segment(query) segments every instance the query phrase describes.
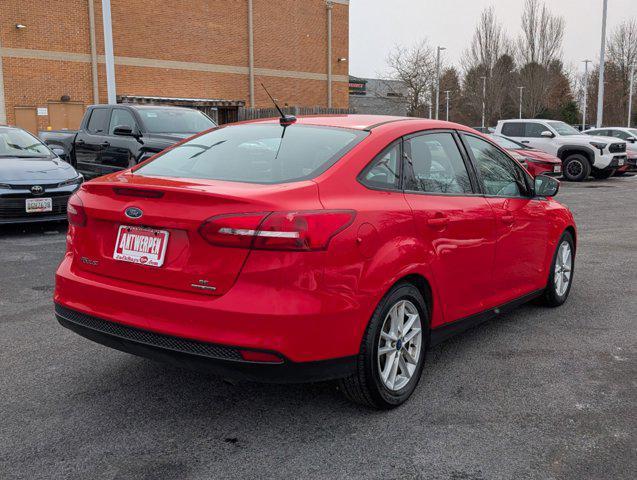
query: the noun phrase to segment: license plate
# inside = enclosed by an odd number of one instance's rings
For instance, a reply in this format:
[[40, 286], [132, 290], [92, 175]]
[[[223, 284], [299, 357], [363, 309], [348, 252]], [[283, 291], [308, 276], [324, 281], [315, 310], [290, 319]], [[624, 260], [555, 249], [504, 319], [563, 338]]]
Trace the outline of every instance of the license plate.
[[560, 173], [562, 171], [562, 167], [558, 165], [559, 166], [554, 166], [553, 170], [555, 174], [556, 173]]
[[160, 267], [163, 265], [169, 236], [169, 232], [164, 230], [158, 230], [134, 226], [121, 225], [119, 228], [113, 257], [116, 260], [156, 267]]
[[33, 198], [29, 199], [26, 199], [26, 213], [31, 213], [52, 212], [52, 198]]
[[622, 158], [621, 157], [618, 161], [618, 166], [623, 166], [625, 163], [624, 159]]

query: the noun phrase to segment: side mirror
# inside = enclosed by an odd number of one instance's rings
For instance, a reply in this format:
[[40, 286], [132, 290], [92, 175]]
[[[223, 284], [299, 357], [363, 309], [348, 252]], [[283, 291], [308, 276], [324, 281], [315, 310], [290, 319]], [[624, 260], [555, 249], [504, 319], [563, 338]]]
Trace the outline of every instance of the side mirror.
[[130, 126], [126, 125], [119, 125], [114, 128], [113, 133], [114, 135], [123, 136], [137, 136], [133, 129]]
[[546, 197], [552, 197], [558, 194], [560, 183], [557, 179], [546, 175], [539, 175], [535, 177], [534, 190], [535, 196]]
[[55, 147], [50, 147], [51, 151], [59, 157], [65, 160], [67, 155], [66, 152], [63, 148], [54, 146]]
[[626, 139], [627, 141], [628, 142], [632, 143], [634, 143], [632, 144], [637, 143], [637, 138], [633, 137], [630, 137]]
[[547, 130], [543, 131], [540, 133], [541, 137], [549, 138], [553, 138], [554, 136], [555, 135], [551, 132]]

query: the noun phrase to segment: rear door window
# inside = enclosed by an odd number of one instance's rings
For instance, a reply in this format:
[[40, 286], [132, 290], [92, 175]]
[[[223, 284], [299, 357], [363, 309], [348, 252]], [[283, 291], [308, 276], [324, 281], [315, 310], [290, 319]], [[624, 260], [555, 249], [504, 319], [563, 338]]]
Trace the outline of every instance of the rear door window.
[[521, 122], [508, 122], [503, 124], [501, 132], [503, 136], [516, 137], [525, 137], [525, 124]]
[[325, 171], [369, 134], [364, 131], [342, 128], [294, 124], [284, 129], [278, 123], [233, 125], [213, 130], [177, 146], [137, 169], [133, 173], [148, 176], [157, 176], [272, 184], [311, 179]]
[[106, 131], [108, 120], [108, 109], [104, 108], [95, 108], [91, 113], [88, 123], [87, 127], [87, 131], [92, 134], [96, 134], [103, 133]]

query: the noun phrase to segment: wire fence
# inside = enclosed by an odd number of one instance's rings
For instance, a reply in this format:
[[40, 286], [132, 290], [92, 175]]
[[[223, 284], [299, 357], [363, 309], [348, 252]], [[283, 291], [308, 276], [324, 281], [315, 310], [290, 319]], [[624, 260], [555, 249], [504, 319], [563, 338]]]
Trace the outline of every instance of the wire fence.
[[[355, 109], [349, 108], [337, 108], [315, 107], [300, 107], [286, 107], [282, 108], [283, 112], [286, 114], [298, 116], [301, 115], [315, 115], [338, 114], [346, 114], [355, 113]], [[240, 107], [238, 110], [238, 120], [240, 121], [264, 118], [279, 117], [279, 111], [275, 108], [252, 108]]]

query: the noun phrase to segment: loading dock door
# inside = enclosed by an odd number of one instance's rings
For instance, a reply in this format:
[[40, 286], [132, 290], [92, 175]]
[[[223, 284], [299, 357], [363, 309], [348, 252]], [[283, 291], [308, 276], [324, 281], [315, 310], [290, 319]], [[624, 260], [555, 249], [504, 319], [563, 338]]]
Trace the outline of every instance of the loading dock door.
[[72, 102], [48, 102], [49, 126], [54, 130], [77, 130], [80, 126], [84, 111], [84, 106], [82, 103]]
[[28, 131], [35, 135], [39, 134], [38, 133], [37, 112], [35, 107], [14, 107], [15, 121], [15, 125]]

